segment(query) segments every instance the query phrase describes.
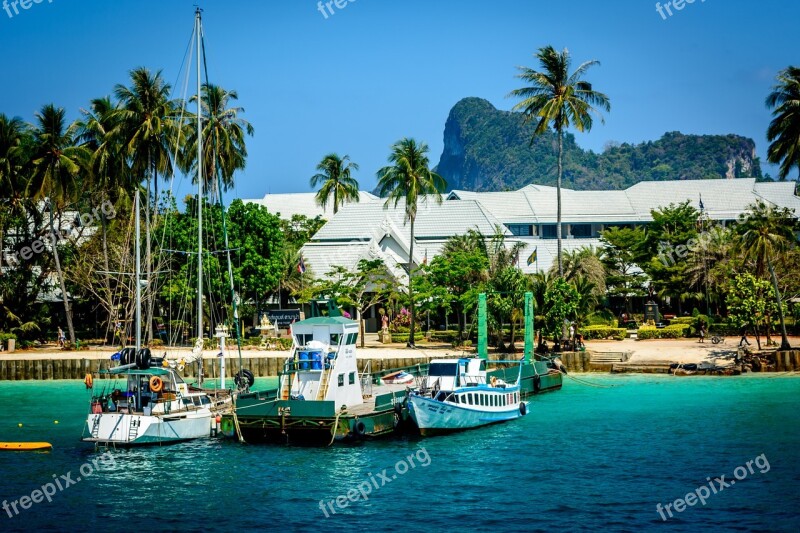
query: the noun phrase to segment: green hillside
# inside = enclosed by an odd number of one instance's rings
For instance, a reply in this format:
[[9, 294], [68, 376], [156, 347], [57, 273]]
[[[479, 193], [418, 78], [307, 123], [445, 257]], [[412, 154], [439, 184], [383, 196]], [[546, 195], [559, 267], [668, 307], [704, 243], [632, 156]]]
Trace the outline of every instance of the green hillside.
[[[450, 189], [489, 191], [517, 189], [530, 183], [555, 185], [557, 164], [556, 136], [552, 133], [539, 137], [530, 145], [533, 126], [523, 124], [521, 114], [497, 110], [489, 101], [472, 97], [463, 99], [454, 106], [445, 125], [444, 149], [436, 170], [447, 180]], [[600, 154], [584, 150], [576, 145], [574, 135], [567, 134], [564, 146], [564, 186], [576, 189], [619, 189], [647, 180], [716, 179], [730, 177], [762, 177], [754, 140], [735, 135], [687, 135], [671, 131], [658, 140], [632, 145], [627, 143], [609, 146]]]

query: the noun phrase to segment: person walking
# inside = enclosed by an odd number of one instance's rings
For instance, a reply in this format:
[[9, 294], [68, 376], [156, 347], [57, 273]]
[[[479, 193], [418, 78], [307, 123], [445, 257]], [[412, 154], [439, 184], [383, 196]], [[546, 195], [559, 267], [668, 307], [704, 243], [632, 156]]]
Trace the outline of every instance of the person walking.
[[750, 346], [750, 342], [747, 338], [746, 330], [746, 326], [742, 328], [741, 337], [739, 344], [740, 349], [741, 348], [745, 345]]
[[65, 346], [65, 341], [66, 339], [65, 334], [61, 327], [59, 325], [58, 330], [58, 346], [62, 348]]
[[701, 324], [699, 331], [699, 337], [700, 337], [699, 341], [700, 343], [704, 343], [705, 336], [706, 332], [705, 324]]

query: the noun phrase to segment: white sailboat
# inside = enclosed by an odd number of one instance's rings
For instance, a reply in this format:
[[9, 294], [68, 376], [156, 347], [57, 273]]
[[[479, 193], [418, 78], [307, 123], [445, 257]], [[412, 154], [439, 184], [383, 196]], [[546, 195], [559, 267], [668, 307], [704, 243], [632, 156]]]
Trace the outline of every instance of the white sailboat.
[[[203, 389], [190, 388], [179, 373], [186, 361], [169, 361], [164, 358], [154, 358], [148, 348], [142, 348], [141, 335], [141, 302], [140, 199], [137, 190], [135, 200], [135, 347], [125, 348], [120, 353], [120, 366], [106, 372], [108, 377], [125, 380], [121, 387], [104, 388], [100, 394], [93, 394], [86, 423], [89, 434], [82, 441], [105, 445], [128, 446], [169, 443], [208, 437], [215, 433], [218, 414], [226, 402], [213, 402]], [[201, 67], [201, 11], [197, 8], [195, 18], [195, 31], [197, 46], [197, 95], [198, 161], [197, 167], [198, 185], [198, 277], [197, 320], [198, 342], [192, 354], [199, 363], [202, 377], [203, 318], [202, 311], [203, 266], [202, 255], [202, 138]], [[221, 364], [220, 388], [225, 389], [224, 355]], [[87, 375], [87, 388], [94, 385], [92, 377]], [[224, 351], [224, 336], [219, 335], [221, 347]]]

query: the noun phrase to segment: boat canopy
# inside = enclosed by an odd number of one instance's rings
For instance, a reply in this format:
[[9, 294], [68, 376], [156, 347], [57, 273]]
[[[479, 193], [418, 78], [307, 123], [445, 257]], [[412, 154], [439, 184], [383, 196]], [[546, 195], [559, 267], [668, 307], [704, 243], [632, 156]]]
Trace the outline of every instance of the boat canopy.
[[163, 368], [154, 367], [147, 369], [119, 368], [115, 368], [105, 371], [101, 370], [99, 374], [126, 375], [149, 375], [162, 376], [171, 374], [168, 370]]

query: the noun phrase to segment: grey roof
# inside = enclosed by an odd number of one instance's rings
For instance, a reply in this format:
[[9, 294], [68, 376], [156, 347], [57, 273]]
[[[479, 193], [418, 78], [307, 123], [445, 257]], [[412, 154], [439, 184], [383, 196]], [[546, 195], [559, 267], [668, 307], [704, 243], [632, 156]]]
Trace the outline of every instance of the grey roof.
[[[711, 219], [728, 220], [735, 219], [757, 200], [762, 199], [774, 205], [795, 209], [796, 213], [800, 213], [800, 199], [794, 192], [795, 182], [772, 182], [756, 183], [754, 178], [738, 179], [654, 181], [640, 182], [625, 190], [593, 191], [577, 191], [562, 187], [562, 221], [566, 223], [589, 222], [599, 223], [648, 222], [652, 220], [651, 211], [688, 200], [694, 207], [699, 208], [701, 198], [706, 211]], [[478, 201], [497, 218], [507, 224], [520, 223], [554, 223], [557, 219], [556, 189], [548, 186], [529, 185], [516, 191], [480, 193], [456, 190], [450, 193], [448, 200]]]
[[[266, 207], [270, 213], [279, 214], [281, 218], [290, 219], [293, 215], [298, 214], [304, 215], [313, 218], [320, 215], [324, 218], [329, 218], [333, 216], [331, 203], [324, 210], [316, 204], [316, 192], [308, 192], [306, 193], [266, 194], [263, 198], [259, 199], [242, 200], [246, 203], [254, 203], [262, 205]], [[363, 202], [372, 200], [376, 198], [373, 194], [365, 191], [359, 191], [359, 202]]]

